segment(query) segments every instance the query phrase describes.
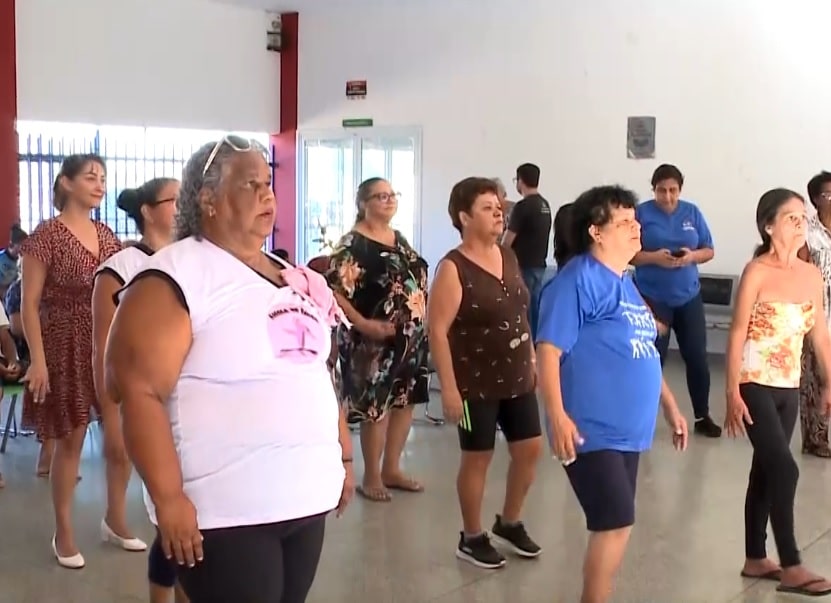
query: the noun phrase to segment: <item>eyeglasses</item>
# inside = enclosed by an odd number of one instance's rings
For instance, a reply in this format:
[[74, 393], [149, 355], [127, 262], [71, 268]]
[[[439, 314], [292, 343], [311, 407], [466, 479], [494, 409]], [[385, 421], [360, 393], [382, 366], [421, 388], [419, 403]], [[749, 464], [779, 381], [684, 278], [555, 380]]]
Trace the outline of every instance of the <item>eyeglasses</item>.
[[247, 139], [233, 135], [226, 135], [216, 143], [208, 157], [202, 172], [203, 178], [212, 165], [223, 145], [227, 144], [230, 148], [236, 152], [248, 152], [254, 150], [267, 155], [268, 151], [262, 144], [255, 140], [251, 139]]
[[398, 192], [380, 192], [382, 193], [377, 193], [370, 196], [370, 199], [377, 199], [380, 201], [385, 203], [391, 201], [395, 201], [402, 194]]

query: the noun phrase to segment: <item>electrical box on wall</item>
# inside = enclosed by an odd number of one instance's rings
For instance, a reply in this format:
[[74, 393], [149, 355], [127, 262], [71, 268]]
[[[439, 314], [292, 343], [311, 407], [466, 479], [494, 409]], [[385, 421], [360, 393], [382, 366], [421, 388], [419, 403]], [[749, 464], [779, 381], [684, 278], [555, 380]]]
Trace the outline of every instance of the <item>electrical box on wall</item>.
[[280, 52], [282, 49], [282, 27], [281, 16], [279, 13], [271, 12], [266, 12], [267, 30], [267, 51]]

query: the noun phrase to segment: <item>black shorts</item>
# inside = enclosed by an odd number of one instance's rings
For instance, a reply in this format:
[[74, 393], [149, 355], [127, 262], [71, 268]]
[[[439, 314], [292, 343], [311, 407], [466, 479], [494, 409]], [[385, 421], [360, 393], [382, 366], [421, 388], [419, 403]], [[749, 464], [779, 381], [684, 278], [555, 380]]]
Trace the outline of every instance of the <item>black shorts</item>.
[[466, 400], [463, 403], [463, 416], [458, 426], [460, 447], [464, 451], [489, 451], [494, 449], [498, 424], [508, 442], [520, 441], [541, 436], [541, 429], [539, 408], [535, 392], [532, 392], [508, 399], [500, 400], [481, 400], [470, 402]]
[[633, 526], [635, 519], [635, 502], [636, 486], [640, 453], [609, 450], [600, 450], [576, 455], [576, 460], [565, 468], [572, 487], [585, 514], [587, 529], [591, 532], [602, 532]]

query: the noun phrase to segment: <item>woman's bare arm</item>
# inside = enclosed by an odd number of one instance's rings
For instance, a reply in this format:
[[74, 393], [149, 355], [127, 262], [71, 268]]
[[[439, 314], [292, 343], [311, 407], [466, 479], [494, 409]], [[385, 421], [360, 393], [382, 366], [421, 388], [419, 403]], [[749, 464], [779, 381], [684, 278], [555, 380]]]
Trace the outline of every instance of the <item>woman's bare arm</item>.
[[113, 275], [106, 272], [102, 272], [96, 275], [93, 289], [92, 302], [92, 332], [93, 354], [92, 361], [95, 390], [98, 401], [104, 407], [106, 403], [118, 403], [107, 394], [104, 376], [104, 357], [107, 338], [116, 308], [113, 297], [121, 285]]
[[10, 329], [13, 336], [23, 338], [24, 336], [24, 330], [21, 316], [21, 312], [16, 312], [9, 315]]
[[726, 388], [728, 393], [737, 391], [739, 386], [739, 376], [741, 368], [742, 354], [754, 305], [757, 299], [761, 283], [761, 269], [755, 262], [751, 262], [745, 267], [739, 283], [730, 329], [728, 334], [725, 365]]
[[9, 327], [0, 327], [0, 353], [8, 363], [18, 363], [19, 359], [17, 347]]
[[443, 390], [447, 388], [448, 392], [458, 391], [452, 360], [448, 335], [450, 327], [455, 319], [461, 304], [463, 293], [456, 266], [451, 261], [445, 260], [439, 264], [428, 297], [427, 316], [428, 338], [431, 357]]
[[335, 291], [334, 295], [338, 304], [341, 308], [349, 321], [352, 323], [353, 327], [364, 333], [363, 325], [366, 321], [366, 318], [358, 312], [347, 298], [342, 293]]
[[169, 421], [164, 405], [176, 385], [192, 341], [190, 318], [168, 282], [158, 277], [147, 276], [131, 284], [124, 293], [111, 325], [104, 358], [105, 384], [109, 396], [121, 403], [125, 444], [129, 455], [156, 506], [182, 495], [183, 481]]
[[543, 404], [549, 417], [553, 418], [565, 414], [560, 378], [560, 363], [562, 351], [551, 343], [545, 342], [538, 342], [536, 346], [538, 379], [538, 386], [543, 399]]
[[21, 317], [25, 336], [29, 349], [32, 364], [45, 364], [45, 357], [40, 318], [39, 313], [42, 293], [47, 274], [47, 265], [30, 255], [23, 255], [22, 260], [23, 275], [21, 285]]

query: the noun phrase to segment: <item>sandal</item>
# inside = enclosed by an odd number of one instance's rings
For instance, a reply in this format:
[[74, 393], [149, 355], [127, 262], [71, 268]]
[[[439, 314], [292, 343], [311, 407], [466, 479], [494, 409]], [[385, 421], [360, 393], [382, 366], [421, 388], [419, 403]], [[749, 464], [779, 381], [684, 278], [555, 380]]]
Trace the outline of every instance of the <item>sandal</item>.
[[810, 587], [817, 584], [828, 582], [825, 578], [814, 578], [796, 586], [788, 586], [782, 585], [778, 586], [776, 590], [779, 592], [811, 597], [816, 597], [825, 596], [831, 594], [831, 585], [821, 590], [812, 590]]
[[392, 500], [392, 496], [389, 491], [384, 488], [365, 488], [361, 485], [356, 487], [356, 493], [366, 500], [373, 502], [389, 502]]
[[740, 574], [742, 578], [758, 580], [773, 581], [777, 582], [781, 581], [782, 571], [781, 569], [774, 569], [767, 572], [760, 574], [752, 574], [742, 571]]

